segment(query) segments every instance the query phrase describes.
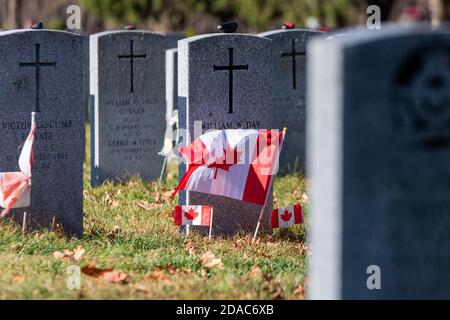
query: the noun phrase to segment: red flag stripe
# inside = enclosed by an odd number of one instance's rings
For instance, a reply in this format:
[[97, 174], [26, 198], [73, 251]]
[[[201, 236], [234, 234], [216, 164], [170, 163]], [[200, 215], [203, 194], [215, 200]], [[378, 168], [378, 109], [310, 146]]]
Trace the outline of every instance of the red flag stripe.
[[201, 220], [201, 225], [204, 226], [209, 226], [211, 222], [211, 207], [207, 206], [202, 206], [201, 215], [202, 215]]
[[297, 204], [298, 205], [294, 205], [294, 218], [295, 224], [302, 224], [303, 222], [303, 216], [302, 209], [301, 205]]
[[[252, 159], [254, 159], [250, 167], [242, 198], [243, 201], [255, 203], [263, 206], [270, 187], [271, 175], [262, 174], [275, 168], [268, 169], [267, 164], [259, 158], [266, 150], [260, 150], [260, 146], [266, 145], [267, 150], [273, 145], [274, 138], [277, 138], [282, 136], [282, 132], [278, 132], [270, 130], [265, 131], [259, 131], [256, 146], [256, 153]], [[280, 152], [281, 142], [278, 145], [278, 149], [274, 152]], [[279, 133], [275, 137], [274, 136], [275, 133]]]
[[178, 226], [182, 225], [182, 206], [178, 205], [175, 207], [174, 214], [174, 224]]
[[279, 226], [279, 217], [278, 209], [274, 209], [272, 212], [271, 221], [271, 225], [272, 229], [278, 228]]

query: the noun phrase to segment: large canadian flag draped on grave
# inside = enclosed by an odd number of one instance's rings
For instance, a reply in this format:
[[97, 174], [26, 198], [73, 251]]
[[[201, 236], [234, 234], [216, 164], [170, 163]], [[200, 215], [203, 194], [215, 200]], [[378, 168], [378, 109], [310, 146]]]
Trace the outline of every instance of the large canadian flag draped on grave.
[[7, 215], [12, 208], [16, 208], [29, 207], [30, 205], [31, 177], [34, 160], [34, 143], [36, 127], [35, 120], [35, 112], [32, 113], [31, 127], [30, 131], [24, 144], [18, 161], [20, 172], [0, 172], [0, 206], [4, 208], [0, 216], [3, 217]]
[[177, 148], [179, 152], [187, 162], [188, 169], [174, 193], [175, 195], [180, 189], [222, 196], [263, 205], [270, 188], [272, 175], [276, 173], [281, 146], [284, 135], [284, 131], [274, 130], [231, 129], [213, 131], [202, 135], [186, 147]]

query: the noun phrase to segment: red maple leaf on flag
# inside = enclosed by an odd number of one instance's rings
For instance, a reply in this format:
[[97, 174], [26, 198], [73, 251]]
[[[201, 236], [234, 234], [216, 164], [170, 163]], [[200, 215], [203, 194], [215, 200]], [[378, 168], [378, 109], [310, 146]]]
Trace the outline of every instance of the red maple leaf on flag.
[[281, 219], [285, 222], [287, 222], [291, 220], [292, 214], [292, 213], [288, 211], [290, 210], [285, 209], [283, 213], [282, 215], [281, 213]]
[[240, 158], [241, 152], [238, 152], [236, 148], [231, 148], [230, 145], [227, 145], [227, 148], [223, 150], [223, 154], [222, 157], [216, 158], [214, 162], [208, 165], [208, 168], [212, 168], [216, 169], [214, 176], [214, 178], [216, 178], [218, 169], [224, 170], [225, 171], [229, 171], [229, 168], [234, 165], [238, 163]]
[[198, 212], [197, 212], [192, 208], [190, 208], [188, 212], [184, 212], [185, 217], [189, 220], [193, 220], [198, 216]]

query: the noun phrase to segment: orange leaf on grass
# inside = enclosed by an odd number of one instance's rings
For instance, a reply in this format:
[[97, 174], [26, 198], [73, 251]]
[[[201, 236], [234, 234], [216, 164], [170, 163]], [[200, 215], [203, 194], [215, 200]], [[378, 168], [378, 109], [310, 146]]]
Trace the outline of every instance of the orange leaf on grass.
[[99, 278], [103, 279], [106, 283], [124, 283], [128, 276], [125, 272], [116, 271], [112, 268], [108, 268], [104, 269], [98, 268], [95, 265], [95, 263], [89, 263], [89, 264], [81, 269], [81, 272], [87, 275], [95, 278]]
[[202, 263], [204, 267], [211, 269], [212, 268], [219, 268], [219, 269], [223, 267], [223, 264], [220, 258], [218, 258], [210, 251], [205, 252], [200, 258]]
[[53, 254], [54, 258], [61, 259], [67, 258], [68, 259], [78, 261], [80, 260], [85, 252], [84, 248], [81, 246], [76, 247], [73, 251], [69, 250], [64, 250], [63, 252], [57, 251], [56, 250]]

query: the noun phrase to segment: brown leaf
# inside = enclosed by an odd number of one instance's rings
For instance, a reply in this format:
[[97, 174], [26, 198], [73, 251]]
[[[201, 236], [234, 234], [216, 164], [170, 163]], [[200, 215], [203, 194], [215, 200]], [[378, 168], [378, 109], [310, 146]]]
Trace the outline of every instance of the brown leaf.
[[26, 278], [25, 275], [15, 275], [14, 277], [13, 275], [12, 282], [14, 284], [20, 284], [24, 282]]
[[114, 209], [118, 207], [119, 206], [119, 202], [117, 200], [113, 199], [112, 195], [108, 192], [106, 192], [104, 198], [104, 200], [110, 209]]
[[111, 270], [113, 271], [108, 271], [104, 272], [102, 276], [104, 281], [107, 283], [124, 283], [128, 277], [129, 276], [125, 273], [118, 271], [117, 271]]
[[147, 211], [152, 211], [160, 207], [162, 205], [155, 203], [151, 203], [147, 201], [141, 200], [136, 203], [138, 206]]
[[171, 282], [169, 277], [164, 272], [162, 269], [155, 268], [155, 270], [145, 276], [145, 279], [151, 280], [155, 280], [160, 281], [167, 283]]
[[109, 237], [113, 236], [116, 236], [120, 234], [121, 230], [121, 228], [117, 225], [115, 225], [111, 231], [107, 233], [106, 237], [107, 236]]
[[192, 242], [188, 240], [188, 241], [185, 242], [185, 248], [189, 255], [190, 256], [195, 256], [195, 248]]
[[119, 202], [117, 200], [113, 200], [108, 204], [110, 209], [114, 209], [118, 207], [119, 206]]
[[261, 277], [262, 275], [262, 273], [260, 267], [257, 265], [255, 265], [249, 273], [250, 277], [254, 278]]
[[158, 193], [155, 199], [155, 201], [157, 204], [161, 204], [165, 202], [167, 203], [171, 201], [172, 197], [172, 193], [174, 193], [170, 190], [166, 190]]
[[302, 284], [301, 284], [294, 290], [293, 294], [296, 299], [300, 299], [302, 300], [306, 299], [306, 293], [305, 286]]
[[87, 275], [95, 278], [99, 278], [103, 279], [106, 283], [123, 283], [127, 281], [128, 275], [123, 272], [113, 270], [115, 269], [109, 268], [105, 269], [97, 268], [94, 263], [90, 262], [86, 267], [81, 268], [81, 272]]
[[81, 246], [76, 247], [73, 251], [69, 250], [64, 250], [63, 252], [57, 251], [56, 250], [53, 254], [54, 258], [59, 259], [63, 259], [65, 258], [76, 261], [82, 260], [81, 259], [85, 252], [84, 248]]
[[210, 251], [205, 252], [200, 258], [202, 263], [204, 267], [209, 268], [219, 268], [219, 269], [223, 267], [223, 264], [220, 258], [218, 258]]
[[263, 278], [265, 282], [264, 287], [269, 293], [272, 299], [277, 300], [284, 299], [284, 291], [280, 284], [278, 282], [274, 282], [273, 276], [269, 274], [263, 274]]
[[155, 267], [152, 272], [146, 275], [146, 279], [162, 281], [167, 283], [171, 282], [169, 275], [184, 274], [188, 274], [192, 273], [192, 270], [190, 269], [183, 268], [179, 269], [170, 264], [167, 265]]

